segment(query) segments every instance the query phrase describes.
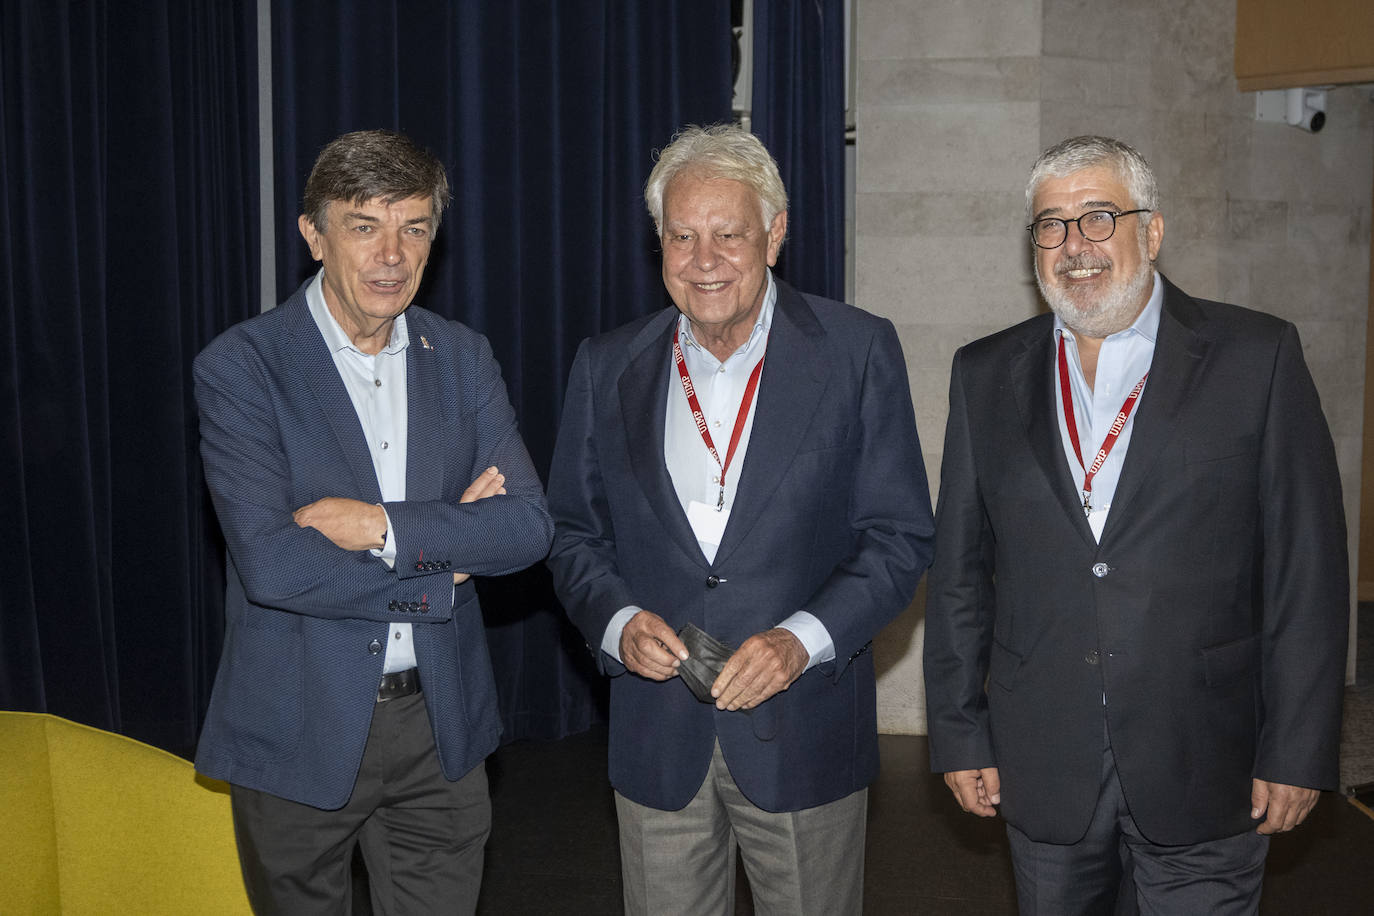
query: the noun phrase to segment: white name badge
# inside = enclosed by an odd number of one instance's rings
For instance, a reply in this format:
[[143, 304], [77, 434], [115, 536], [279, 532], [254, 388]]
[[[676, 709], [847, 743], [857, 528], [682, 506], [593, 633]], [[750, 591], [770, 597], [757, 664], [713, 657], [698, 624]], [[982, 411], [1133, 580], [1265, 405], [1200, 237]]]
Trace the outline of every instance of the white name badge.
[[697, 539], [703, 542], [718, 546], [722, 538], [728, 515], [712, 506], [693, 500], [689, 504], [687, 513], [689, 522]]

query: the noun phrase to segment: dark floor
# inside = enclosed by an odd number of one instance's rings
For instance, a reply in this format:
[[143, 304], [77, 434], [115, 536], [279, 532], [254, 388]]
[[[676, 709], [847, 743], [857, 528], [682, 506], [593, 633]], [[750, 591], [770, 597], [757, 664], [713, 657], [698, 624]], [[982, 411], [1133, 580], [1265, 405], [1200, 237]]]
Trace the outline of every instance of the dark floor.
[[[497, 916], [532, 914], [615, 914], [621, 912], [619, 870], [614, 809], [606, 774], [604, 728], [548, 743], [519, 742], [500, 749], [487, 763], [495, 809], [479, 913]], [[871, 916], [889, 914], [1015, 914], [1014, 893], [1003, 823], [962, 814], [951, 800], [941, 778], [928, 772], [924, 737], [881, 736], [882, 773], [870, 794], [864, 911]], [[1374, 820], [1342, 797], [1327, 793], [1304, 826], [1272, 842], [1261, 913], [1277, 916], [1374, 913]], [[738, 914], [752, 914], [745, 881], [741, 878]]]

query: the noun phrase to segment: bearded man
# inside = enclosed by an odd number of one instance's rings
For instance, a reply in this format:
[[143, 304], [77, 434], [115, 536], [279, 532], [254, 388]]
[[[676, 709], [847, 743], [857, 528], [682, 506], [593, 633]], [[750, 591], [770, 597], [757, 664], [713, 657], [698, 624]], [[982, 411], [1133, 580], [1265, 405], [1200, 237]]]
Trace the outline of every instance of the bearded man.
[[1309, 814], [1321, 790], [1335, 789], [1349, 600], [1345, 525], [1333, 443], [1293, 325], [1276, 317], [1184, 294], [1153, 268], [1165, 234], [1153, 173], [1138, 152], [1116, 139], [1077, 136], [1044, 152], [1032, 169], [1026, 195], [1037, 277], [1053, 315], [1042, 315], [961, 348], [954, 357], [937, 519], [936, 554], [929, 578], [925, 655], [931, 758], [964, 811], [1006, 819], [1021, 913], [1255, 913], [1270, 834], [1291, 830]]

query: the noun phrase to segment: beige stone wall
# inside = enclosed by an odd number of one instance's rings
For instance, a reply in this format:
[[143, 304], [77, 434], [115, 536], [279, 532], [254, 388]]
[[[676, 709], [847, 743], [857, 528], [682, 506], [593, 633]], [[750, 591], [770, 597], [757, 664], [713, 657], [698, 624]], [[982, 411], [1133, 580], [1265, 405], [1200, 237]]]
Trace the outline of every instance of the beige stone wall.
[[[1371, 179], [1374, 175], [1374, 110], [1368, 86], [1330, 92], [1327, 127], [1317, 135], [1254, 119], [1254, 96], [1236, 92], [1232, 75], [1234, 4], [1203, 0], [1160, 0], [1147, 6], [1118, 0], [857, 0], [855, 304], [894, 320], [903, 341], [932, 491], [938, 482], [950, 359], [957, 346], [1038, 312], [1023, 216], [1025, 175], [1039, 150], [1070, 135], [1092, 132], [1118, 136], [1140, 149], [1159, 174], [1166, 231], [1160, 269], [1193, 295], [1232, 301], [1296, 321], [1336, 442], [1356, 555], [1366, 322], [1369, 281]], [[879, 722], [885, 732], [925, 733], [925, 712], [920, 663], [922, 594], [911, 609], [878, 640]]]

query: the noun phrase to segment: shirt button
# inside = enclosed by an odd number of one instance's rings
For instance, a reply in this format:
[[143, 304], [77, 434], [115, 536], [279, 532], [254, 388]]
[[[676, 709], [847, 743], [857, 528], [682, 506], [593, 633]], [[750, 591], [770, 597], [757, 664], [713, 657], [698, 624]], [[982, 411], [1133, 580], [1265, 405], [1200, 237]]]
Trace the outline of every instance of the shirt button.
[[709, 588], [716, 588], [720, 581], [720, 578], [714, 574], [707, 577], [705, 584]]
[[402, 638], [402, 633], [398, 631], [393, 634], [393, 639], [398, 640]]
[[1102, 562], [1098, 562], [1092, 566], [1092, 572], [1095, 577], [1102, 578], [1106, 577], [1111, 570], [1108, 564]]
[[384, 451], [385, 450], [389, 449], [389, 442], [385, 441], [381, 442], [381, 447]]
[[381, 653], [382, 646], [381, 641], [374, 639], [368, 644], [368, 650], [369, 654], [374, 655]]
[[1099, 664], [1100, 658], [1098, 651], [1094, 649], [1085, 654], [1084, 660], [1087, 664], [1095, 666]]
[[374, 380], [374, 384], [377, 388], [382, 386], [382, 380], [378, 378]]

